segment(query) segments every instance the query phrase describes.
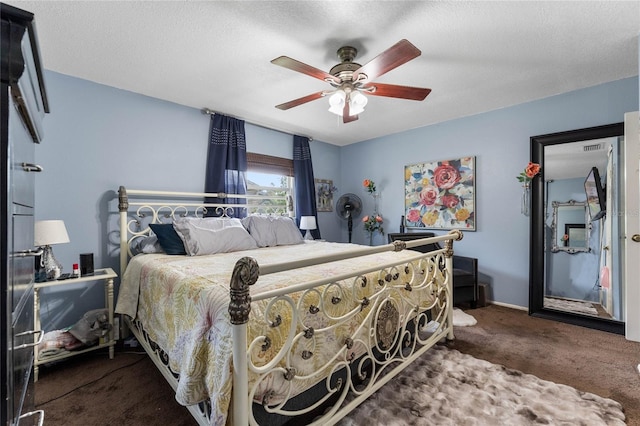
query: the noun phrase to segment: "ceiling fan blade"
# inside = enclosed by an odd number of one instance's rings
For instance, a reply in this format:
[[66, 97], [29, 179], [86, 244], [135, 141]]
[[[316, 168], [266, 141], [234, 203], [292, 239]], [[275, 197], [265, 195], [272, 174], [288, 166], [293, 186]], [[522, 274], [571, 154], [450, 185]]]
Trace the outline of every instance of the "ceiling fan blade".
[[320, 91], [288, 102], [278, 105], [275, 107], [281, 110], [286, 110], [320, 98], [325, 95], [325, 91]]
[[286, 56], [280, 56], [280, 57], [273, 59], [271, 63], [299, 72], [324, 81], [334, 81], [337, 85], [341, 83], [340, 79], [326, 72], [312, 66], [308, 65], [296, 60]]
[[431, 89], [425, 88], [421, 88], [388, 84], [376, 83], [371, 83], [363, 87], [363, 89], [368, 89], [375, 88], [371, 91], [364, 90], [365, 94], [376, 96], [390, 97], [420, 101], [425, 99], [427, 95], [431, 92]]
[[403, 39], [390, 48], [383, 52], [366, 64], [361, 67], [353, 73], [353, 80], [357, 81], [359, 74], [365, 74], [370, 81], [413, 59], [421, 55], [421, 51], [408, 41]]
[[345, 115], [343, 115], [343, 123], [349, 123], [358, 120], [358, 115], [349, 116]]

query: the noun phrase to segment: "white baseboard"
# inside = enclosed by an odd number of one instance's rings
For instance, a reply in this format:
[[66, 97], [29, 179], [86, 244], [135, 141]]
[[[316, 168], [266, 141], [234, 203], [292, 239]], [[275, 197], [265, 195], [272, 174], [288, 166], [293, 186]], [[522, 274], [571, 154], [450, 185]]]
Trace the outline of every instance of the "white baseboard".
[[522, 306], [505, 303], [501, 302], [493, 301], [488, 301], [488, 304], [492, 304], [508, 308], [525, 311], [528, 311], [528, 307], [524, 307]]

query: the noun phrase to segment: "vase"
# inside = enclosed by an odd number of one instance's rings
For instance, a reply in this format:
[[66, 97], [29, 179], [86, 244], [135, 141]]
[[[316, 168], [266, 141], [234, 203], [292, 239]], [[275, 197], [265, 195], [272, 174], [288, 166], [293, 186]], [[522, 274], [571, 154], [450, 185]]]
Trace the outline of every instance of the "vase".
[[527, 182], [522, 185], [523, 189], [521, 197], [521, 213], [525, 216], [529, 216], [530, 214], [530, 184]]
[[372, 195], [374, 202], [374, 212], [377, 216], [378, 213], [379, 203], [380, 194], [378, 192], [374, 192], [370, 194]]

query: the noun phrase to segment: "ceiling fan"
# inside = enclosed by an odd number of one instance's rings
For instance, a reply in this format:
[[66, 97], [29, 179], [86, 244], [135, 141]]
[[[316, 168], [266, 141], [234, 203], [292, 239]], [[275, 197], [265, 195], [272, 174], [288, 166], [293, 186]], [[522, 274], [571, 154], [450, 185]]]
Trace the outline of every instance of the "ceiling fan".
[[302, 73], [329, 83], [334, 89], [317, 92], [276, 106], [277, 109], [286, 110], [329, 95], [330, 111], [342, 116], [345, 124], [358, 119], [358, 114], [362, 112], [368, 100], [364, 94], [421, 101], [430, 93], [431, 89], [372, 82], [374, 79], [421, 55], [421, 51], [408, 41], [403, 39], [364, 65], [353, 62], [357, 54], [357, 49], [350, 46], [344, 46], [338, 49], [337, 54], [341, 62], [333, 67], [328, 73], [312, 66], [308, 65], [286, 56], [281, 56], [271, 61], [271, 63]]

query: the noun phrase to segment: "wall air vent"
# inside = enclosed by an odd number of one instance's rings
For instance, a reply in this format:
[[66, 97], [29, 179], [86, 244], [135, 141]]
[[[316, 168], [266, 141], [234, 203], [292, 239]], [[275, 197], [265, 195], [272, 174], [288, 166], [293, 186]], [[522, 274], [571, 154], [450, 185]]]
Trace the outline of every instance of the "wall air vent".
[[596, 151], [602, 149], [602, 145], [599, 143], [597, 144], [587, 145], [583, 146], [583, 151], [585, 152]]

